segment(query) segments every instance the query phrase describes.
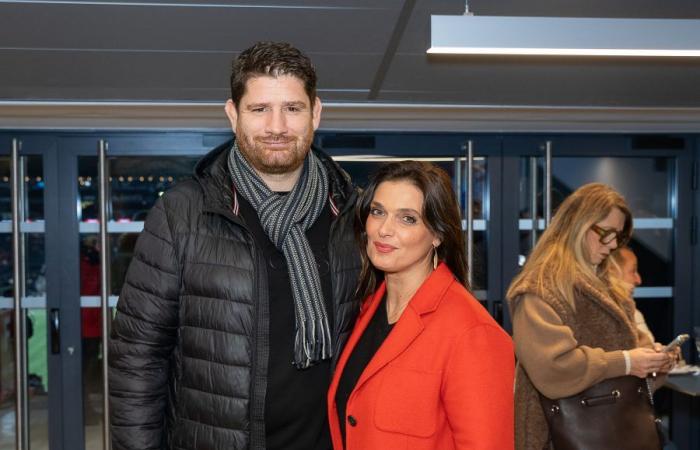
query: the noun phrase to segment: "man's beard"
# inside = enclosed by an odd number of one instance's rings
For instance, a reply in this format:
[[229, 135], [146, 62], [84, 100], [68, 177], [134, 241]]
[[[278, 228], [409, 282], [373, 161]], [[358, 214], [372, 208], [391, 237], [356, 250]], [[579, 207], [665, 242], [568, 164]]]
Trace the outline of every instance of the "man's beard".
[[[302, 165], [310, 148], [313, 137], [313, 132], [310, 132], [300, 138], [288, 137], [283, 135], [279, 136], [270, 136], [251, 138], [239, 129], [236, 133], [236, 142], [241, 152], [248, 162], [252, 165], [254, 169], [260, 173], [269, 174], [282, 174], [292, 172]], [[266, 142], [284, 142], [288, 144], [287, 148], [283, 150], [270, 150], [266, 148], [267, 146]]]

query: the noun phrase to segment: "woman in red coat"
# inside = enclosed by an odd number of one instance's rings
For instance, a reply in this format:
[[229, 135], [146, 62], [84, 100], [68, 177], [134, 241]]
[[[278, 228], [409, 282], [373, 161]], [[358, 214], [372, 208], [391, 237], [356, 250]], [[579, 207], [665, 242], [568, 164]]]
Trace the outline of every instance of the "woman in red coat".
[[514, 358], [511, 339], [494, 321], [467, 289], [465, 247], [458, 208], [447, 173], [430, 164], [411, 160], [385, 165], [371, 180], [358, 206], [358, 237], [361, 243], [363, 264], [358, 293], [366, 298], [354, 329], [339, 360], [328, 395], [329, 420], [334, 450], [386, 450], [399, 449], [422, 450], [479, 449], [507, 450], [513, 448], [513, 392]]

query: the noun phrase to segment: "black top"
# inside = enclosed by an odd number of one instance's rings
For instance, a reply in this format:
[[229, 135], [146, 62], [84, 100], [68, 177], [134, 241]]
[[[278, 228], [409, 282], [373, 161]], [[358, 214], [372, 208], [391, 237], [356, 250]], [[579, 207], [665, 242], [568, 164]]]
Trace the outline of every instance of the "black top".
[[348, 359], [339, 381], [335, 399], [343, 442], [345, 443], [347, 414], [351, 415], [353, 411], [346, 411], [347, 403], [351, 394], [364, 370], [389, 334], [394, 325], [387, 322], [386, 295], [382, 300], [371, 320]]
[[[327, 415], [326, 395], [330, 382], [330, 359], [306, 369], [300, 370], [292, 366], [295, 329], [294, 302], [286, 261], [282, 252], [278, 250], [265, 233], [253, 208], [240, 194], [240, 212], [253, 235], [267, 262], [269, 303], [269, 356], [265, 413], [266, 450], [330, 450], [331, 444]], [[331, 219], [330, 208], [328, 202], [314, 224], [305, 232], [319, 268], [326, 309], [330, 322], [332, 318], [331, 286], [327, 245]]]

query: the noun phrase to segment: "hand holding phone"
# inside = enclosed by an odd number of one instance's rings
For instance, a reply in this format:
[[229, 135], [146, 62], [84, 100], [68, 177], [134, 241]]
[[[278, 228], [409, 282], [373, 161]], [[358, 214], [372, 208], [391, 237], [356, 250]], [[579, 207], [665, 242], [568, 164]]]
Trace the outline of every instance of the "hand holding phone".
[[673, 351], [673, 350], [681, 345], [689, 339], [689, 335], [687, 334], [680, 334], [675, 338], [661, 350], [664, 352], [668, 352]]

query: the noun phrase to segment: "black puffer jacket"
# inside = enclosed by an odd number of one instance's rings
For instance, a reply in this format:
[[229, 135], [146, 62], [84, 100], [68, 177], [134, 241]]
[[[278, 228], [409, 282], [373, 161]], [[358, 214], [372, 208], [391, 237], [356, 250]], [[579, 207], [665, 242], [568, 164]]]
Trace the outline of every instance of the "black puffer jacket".
[[[109, 349], [109, 374], [112, 444], [113, 450], [166, 449], [228, 450], [265, 448], [264, 412], [268, 354], [268, 312], [267, 277], [265, 266], [242, 219], [233, 213], [234, 196], [227, 167], [229, 142], [210, 152], [196, 167], [194, 179], [180, 183], [160, 198], [149, 214], [135, 250], [118, 303]], [[353, 237], [353, 205], [357, 196], [346, 175], [329, 157], [314, 149], [326, 166], [331, 180], [331, 196], [341, 212], [332, 222], [328, 244], [334, 307], [334, 358], [338, 355], [352, 327], [358, 306], [353, 297], [359, 266], [359, 256]]]

